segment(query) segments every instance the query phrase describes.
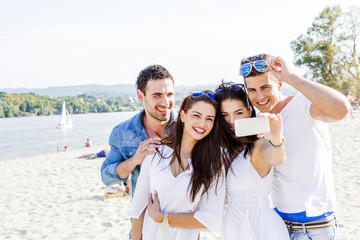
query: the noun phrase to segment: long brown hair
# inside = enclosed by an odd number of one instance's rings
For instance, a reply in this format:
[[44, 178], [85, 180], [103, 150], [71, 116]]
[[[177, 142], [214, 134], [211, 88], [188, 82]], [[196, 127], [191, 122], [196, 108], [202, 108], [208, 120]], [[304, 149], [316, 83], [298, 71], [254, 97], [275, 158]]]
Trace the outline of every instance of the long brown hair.
[[[227, 122], [223, 116], [221, 120], [226, 122], [221, 124], [229, 126], [225, 128], [228, 132], [226, 133], [227, 137], [223, 139], [224, 143], [223, 143], [227, 148], [228, 153], [228, 157], [224, 159], [225, 163], [226, 172], [227, 172], [236, 156], [243, 150], [244, 157], [251, 153], [255, 143], [258, 139], [256, 135], [249, 136], [243, 137], [236, 137], [230, 125], [226, 124]], [[240, 84], [236, 84], [232, 82], [223, 82], [215, 89], [216, 94], [216, 98], [219, 102], [221, 107], [222, 101], [227, 100], [234, 100], [232, 99], [240, 100], [249, 110], [251, 107], [251, 117], [256, 117], [255, 109], [251, 102], [248, 99], [246, 88]], [[235, 85], [238, 85], [238, 87], [234, 88]]]
[[[191, 163], [193, 167], [192, 176], [189, 185], [188, 190], [190, 190], [190, 198], [193, 202], [197, 194], [201, 191], [201, 196], [208, 191], [212, 184], [216, 181], [216, 189], [222, 176], [223, 160], [223, 148], [222, 150], [223, 140], [220, 119], [221, 115], [219, 102], [216, 100], [208, 96], [208, 93], [215, 95], [214, 93], [206, 89], [201, 96], [195, 96], [190, 95], [184, 98], [180, 107], [179, 112], [182, 110], [186, 113], [195, 103], [202, 101], [210, 104], [216, 109], [216, 114], [213, 127], [210, 133], [201, 140], [197, 141], [191, 152]], [[184, 168], [181, 159], [181, 143], [183, 136], [184, 126], [179, 113], [177, 120], [168, 136], [162, 140], [163, 144], [164, 144], [174, 149], [174, 150], [170, 164], [177, 160], [183, 170]], [[220, 183], [225, 185], [225, 182]]]

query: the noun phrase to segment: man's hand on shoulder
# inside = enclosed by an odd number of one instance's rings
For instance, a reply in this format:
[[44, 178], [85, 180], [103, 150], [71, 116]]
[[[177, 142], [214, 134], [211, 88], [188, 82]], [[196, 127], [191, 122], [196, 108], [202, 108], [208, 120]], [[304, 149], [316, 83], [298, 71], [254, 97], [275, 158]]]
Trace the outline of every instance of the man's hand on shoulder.
[[156, 153], [156, 152], [155, 148], [159, 147], [161, 143], [160, 139], [156, 138], [151, 138], [141, 142], [136, 152], [133, 156], [118, 164], [116, 168], [116, 172], [119, 178], [122, 179], [126, 179], [133, 171], [136, 167], [136, 166], [141, 164], [147, 155]]
[[143, 161], [147, 155], [156, 153], [156, 149], [154, 148], [158, 148], [160, 146], [161, 142], [159, 138], [149, 138], [149, 139], [142, 141], [139, 146], [136, 152], [131, 159], [132, 162], [136, 165], [140, 165]]

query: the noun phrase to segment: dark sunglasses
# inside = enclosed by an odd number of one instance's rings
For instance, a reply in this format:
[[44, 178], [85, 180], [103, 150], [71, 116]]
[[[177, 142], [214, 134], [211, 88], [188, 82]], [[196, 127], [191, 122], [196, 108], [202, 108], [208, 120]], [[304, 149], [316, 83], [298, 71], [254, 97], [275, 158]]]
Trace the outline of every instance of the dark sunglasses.
[[205, 94], [212, 99], [215, 99], [215, 94], [211, 92], [208, 92], [206, 93], [202, 91], [197, 91], [191, 94], [193, 97], [199, 97]]
[[267, 71], [268, 69], [268, 63], [264, 60], [258, 60], [258, 61], [247, 63], [242, 64], [240, 68], [240, 74], [244, 76], [245, 77], [249, 75], [251, 72], [253, 66], [257, 71], [262, 73]]
[[241, 90], [246, 93], [245, 85], [243, 84], [234, 84], [229, 87], [215, 89], [217, 90], [215, 91], [217, 95], [223, 95], [226, 91], [230, 91], [237, 92]]
[[246, 88], [244, 84], [234, 84], [229, 87], [223, 88], [219, 88], [215, 90], [216, 94], [220, 96], [224, 94], [228, 91], [236, 92], [241, 91], [245, 94], [246, 102], [246, 108], [249, 112], [250, 106], [250, 105]]

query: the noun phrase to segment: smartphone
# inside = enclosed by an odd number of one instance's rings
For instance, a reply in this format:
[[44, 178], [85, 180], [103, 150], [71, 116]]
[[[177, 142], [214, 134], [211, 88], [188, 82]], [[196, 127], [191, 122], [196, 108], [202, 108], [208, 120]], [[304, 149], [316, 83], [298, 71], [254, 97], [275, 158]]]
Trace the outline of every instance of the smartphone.
[[235, 120], [235, 132], [236, 136], [240, 137], [244, 136], [255, 135], [261, 133], [265, 133], [270, 132], [270, 128], [269, 121], [268, 117], [259, 117], [257, 118], [253, 117], [255, 118], [251, 118], [239, 119]]

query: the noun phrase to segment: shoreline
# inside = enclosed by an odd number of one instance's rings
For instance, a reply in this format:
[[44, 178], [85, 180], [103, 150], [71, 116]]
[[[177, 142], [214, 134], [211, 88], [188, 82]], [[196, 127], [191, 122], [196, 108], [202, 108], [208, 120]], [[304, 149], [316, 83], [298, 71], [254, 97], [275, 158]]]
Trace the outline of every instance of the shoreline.
[[[82, 152], [82, 149], [85, 153], [84, 154], [96, 152], [98, 152], [104, 149], [110, 149], [109, 145], [107, 144], [96, 144], [96, 146], [94, 146], [87, 148], [71, 148], [70, 150], [64, 151], [62, 148], [60, 152], [56, 152], [56, 149], [53, 151], [45, 153], [31, 155], [26, 157], [16, 157], [18, 156], [8, 159], [0, 159], [0, 163], [3, 162], [15, 160], [14, 161], [21, 159], [26, 159], [41, 158], [49, 156], [47, 155], [57, 154], [75, 151], [79, 151]], [[85, 149], [91, 150], [90, 152]], [[98, 147], [100, 150], [97, 151]]]
[[[89, 148], [75, 149], [65, 152], [43, 154], [30, 157], [0, 161], [0, 183], [2, 187], [0, 191], [0, 212], [2, 219], [0, 226], [0, 236], [4, 239], [108, 239], [127, 240], [130, 227], [130, 221], [127, 215], [131, 204], [129, 198], [118, 198], [105, 200], [102, 196], [104, 195], [106, 186], [101, 182], [100, 167], [105, 158], [87, 159], [77, 159], [78, 156], [89, 153], [95, 153], [110, 146], [106, 145], [97, 145]], [[346, 120], [330, 124], [330, 131], [333, 150], [333, 168], [334, 182], [337, 200], [337, 218], [339, 226], [340, 239], [360, 239], [360, 231], [357, 226], [357, 217], [360, 213], [360, 163], [358, 159], [360, 151], [360, 112], [355, 112], [353, 120], [348, 116]], [[201, 240], [220, 240], [218, 236], [212, 233], [205, 232], [201, 234]]]

